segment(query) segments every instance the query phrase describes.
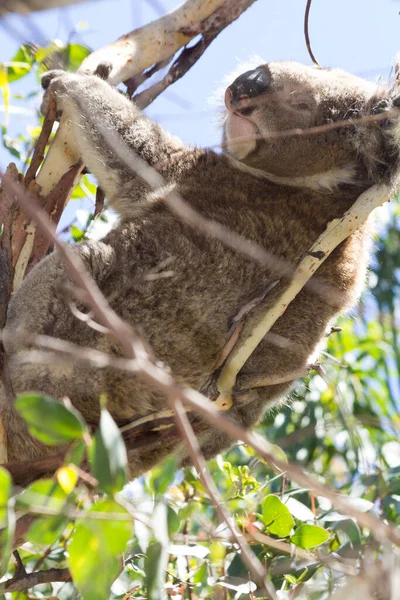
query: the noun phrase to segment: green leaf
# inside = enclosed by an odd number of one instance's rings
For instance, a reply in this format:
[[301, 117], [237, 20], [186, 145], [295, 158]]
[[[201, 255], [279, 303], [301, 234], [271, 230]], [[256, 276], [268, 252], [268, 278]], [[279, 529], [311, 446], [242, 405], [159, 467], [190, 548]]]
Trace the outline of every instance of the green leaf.
[[7, 509], [8, 501], [11, 495], [12, 481], [10, 473], [4, 468], [0, 467], [0, 529], [4, 524], [5, 519], [6, 521], [8, 509]]
[[79, 412], [71, 406], [67, 406], [63, 403], [55, 399], [48, 396], [36, 393], [21, 394], [16, 400], [15, 405], [18, 411], [24, 419], [28, 426], [29, 432], [35, 437], [47, 445], [54, 445], [66, 443], [78, 438], [82, 437], [86, 430], [84, 422]]
[[86, 173], [75, 187], [71, 195], [71, 200], [83, 198], [92, 196], [93, 198], [95, 195], [97, 186], [90, 181], [88, 176]]
[[12, 546], [14, 537], [15, 525], [14, 501], [11, 497], [12, 487], [12, 480], [8, 471], [1, 467], [0, 468], [0, 529], [4, 529], [3, 530], [0, 536], [0, 578], [6, 573], [8, 564], [12, 551]]
[[83, 230], [78, 227], [74, 224], [72, 224], [70, 229], [70, 233], [75, 243], [83, 240], [85, 235], [85, 230]]
[[17, 500], [18, 506], [39, 508], [44, 507], [61, 513], [65, 505], [67, 495], [57, 481], [53, 479], [43, 479], [32, 484], [18, 496]]
[[84, 519], [80, 519], [72, 536], [72, 540], [68, 547], [68, 565], [74, 581], [84, 600], [108, 600], [110, 596], [110, 587], [122, 568], [122, 555], [131, 536], [132, 528], [132, 522], [128, 513], [115, 501], [108, 499], [93, 506]]
[[291, 536], [290, 540], [295, 546], [302, 548], [307, 549], [315, 547], [327, 542], [330, 536], [329, 532], [322, 528], [318, 526], [305, 524], [300, 526], [296, 528], [295, 533]]
[[178, 515], [173, 508], [169, 505], [167, 505], [167, 522], [168, 534], [170, 538], [173, 534], [177, 533], [180, 528], [181, 524], [181, 520]]
[[69, 523], [69, 519], [62, 515], [56, 515], [58, 516], [44, 517], [37, 518], [30, 527], [25, 540], [35, 545], [44, 545], [49, 546], [54, 544], [59, 538]]
[[175, 457], [170, 457], [152, 469], [146, 483], [150, 492], [156, 495], [163, 495], [173, 481], [177, 470], [177, 461]]
[[277, 496], [269, 495], [262, 501], [262, 510], [263, 522], [268, 528], [269, 533], [281, 537], [285, 537], [289, 535], [295, 523], [288, 508], [283, 504]]
[[5, 116], [6, 120], [8, 119], [9, 101], [10, 90], [9, 89], [9, 82], [7, 70], [4, 65], [0, 64], [0, 89], [2, 93], [3, 97], [5, 112]]
[[31, 53], [27, 45], [22, 45], [9, 63], [7, 63], [8, 73], [8, 80], [10, 83], [19, 79], [25, 76], [31, 70], [34, 60]]
[[73, 44], [69, 43], [65, 49], [67, 53], [68, 61], [66, 68], [68, 70], [74, 71], [78, 69], [82, 62], [92, 51], [87, 47], [79, 44]]
[[226, 549], [225, 545], [221, 542], [214, 542], [209, 545], [210, 553], [209, 557], [211, 564], [223, 567], [223, 562], [226, 555]]
[[196, 571], [192, 578], [192, 582], [195, 584], [202, 584], [203, 587], [205, 587], [207, 583], [208, 573], [208, 566], [206, 561], [204, 561], [200, 568]]
[[1, 124], [1, 129], [2, 141], [3, 145], [11, 154], [13, 156], [18, 159], [21, 159], [21, 153], [18, 149], [17, 147], [18, 143], [17, 141], [12, 139], [8, 134], [7, 136], [7, 128], [5, 124]]
[[99, 482], [99, 487], [103, 492], [111, 494], [121, 490], [127, 481], [127, 457], [126, 448], [120, 432], [116, 424], [107, 410], [102, 407], [99, 426], [96, 432], [91, 450], [92, 470], [93, 474]]
[[161, 543], [157, 542], [153, 542], [149, 546], [146, 552], [145, 570], [146, 576], [147, 598], [149, 600], [164, 600], [166, 597], [164, 592], [165, 576], [165, 571], [168, 555], [167, 551]]
[[64, 460], [64, 464], [67, 465], [71, 464], [75, 465], [79, 468], [83, 460], [86, 449], [86, 443], [82, 440], [78, 440], [75, 442], [73, 442], [69, 448]]

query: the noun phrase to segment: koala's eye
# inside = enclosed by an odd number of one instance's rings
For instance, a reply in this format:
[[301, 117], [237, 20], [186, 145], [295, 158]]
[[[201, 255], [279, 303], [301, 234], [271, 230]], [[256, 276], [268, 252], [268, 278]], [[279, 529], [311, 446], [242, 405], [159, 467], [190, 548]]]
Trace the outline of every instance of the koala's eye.
[[306, 94], [298, 93], [291, 93], [288, 97], [287, 103], [291, 109], [299, 111], [311, 111], [314, 104], [313, 99], [309, 98]]
[[308, 110], [310, 109], [310, 105], [304, 102], [298, 102], [293, 105], [296, 109], [301, 110]]
[[311, 105], [308, 103], [302, 100], [298, 100], [298, 101], [293, 99], [293, 100], [290, 101], [290, 107], [292, 108], [300, 111], [311, 110]]

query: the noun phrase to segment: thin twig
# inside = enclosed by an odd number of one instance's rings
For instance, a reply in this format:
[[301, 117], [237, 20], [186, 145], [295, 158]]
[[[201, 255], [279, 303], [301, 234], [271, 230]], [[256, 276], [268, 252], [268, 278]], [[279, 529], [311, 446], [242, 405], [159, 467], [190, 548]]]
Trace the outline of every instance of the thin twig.
[[[400, 114], [400, 109], [393, 109], [383, 113], [367, 115], [360, 117], [335, 121], [321, 125], [304, 128], [298, 128], [278, 130], [238, 137], [232, 141], [215, 144], [209, 148], [227, 148], [233, 143], [238, 143], [256, 140], [267, 140], [284, 139], [294, 137], [299, 137], [324, 134], [337, 129], [376, 123], [390, 119], [399, 118]], [[299, 185], [302, 180], [303, 184], [307, 177], [294, 177], [292, 185]], [[290, 186], [289, 178], [275, 176], [277, 181], [287, 181]], [[273, 174], [267, 173], [266, 177], [270, 178]]]
[[181, 401], [174, 395], [168, 395], [169, 404], [175, 415], [177, 426], [182, 438], [186, 443], [190, 457], [200, 476], [205, 486], [214, 506], [222, 521], [224, 521], [231, 532], [233, 538], [240, 547], [242, 560], [248, 567], [252, 575], [253, 579], [268, 598], [275, 598], [275, 594], [267, 583], [266, 578], [266, 573], [261, 563], [250, 549], [244, 537], [238, 529], [235, 524], [232, 516], [225, 507], [219, 493], [209, 472], [206, 463], [202, 454], [198, 440], [192, 428]]
[[321, 68], [322, 68], [320, 64], [316, 58], [311, 47], [311, 44], [309, 34], [309, 17], [312, 0], [307, 0], [306, 9], [305, 8], [304, 27], [304, 32], [307, 49], [312, 60], [314, 64]]
[[46, 115], [44, 121], [39, 137], [36, 143], [33, 155], [28, 169], [25, 176], [25, 183], [27, 187], [35, 177], [38, 169], [44, 158], [45, 150], [47, 144], [56, 118], [56, 99], [54, 94], [50, 94], [49, 98], [49, 102]]

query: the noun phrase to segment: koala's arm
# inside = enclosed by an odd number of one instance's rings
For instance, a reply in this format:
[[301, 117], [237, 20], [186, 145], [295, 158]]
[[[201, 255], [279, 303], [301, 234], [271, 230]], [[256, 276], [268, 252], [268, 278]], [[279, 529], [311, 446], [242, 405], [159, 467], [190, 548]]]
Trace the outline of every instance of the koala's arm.
[[82, 74], [73, 74], [60, 71], [50, 71], [42, 77], [42, 86], [56, 95], [57, 107], [71, 123], [72, 135], [84, 163], [95, 176], [112, 206], [124, 216], [133, 210], [132, 204], [143, 199], [143, 195], [150, 189], [137, 175], [135, 159], [137, 155], [147, 163], [154, 166], [168, 178], [167, 167], [172, 155], [183, 150], [182, 142], [164, 132], [162, 128], [144, 115], [133, 103], [98, 76]]

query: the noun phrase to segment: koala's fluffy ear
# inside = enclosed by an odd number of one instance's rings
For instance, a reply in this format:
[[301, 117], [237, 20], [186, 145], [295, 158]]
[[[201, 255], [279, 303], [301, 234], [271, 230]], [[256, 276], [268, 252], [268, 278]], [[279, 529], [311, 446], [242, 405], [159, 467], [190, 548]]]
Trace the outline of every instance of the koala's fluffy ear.
[[[371, 98], [359, 115], [361, 117], [366, 117], [374, 115], [382, 115], [382, 120], [368, 122], [356, 127], [356, 133], [355, 138], [357, 151], [371, 181], [388, 183], [399, 177], [400, 169], [400, 65], [396, 65], [396, 75], [390, 87], [379, 91]], [[399, 110], [399, 117], [392, 114]]]

